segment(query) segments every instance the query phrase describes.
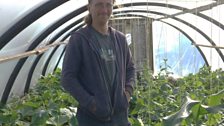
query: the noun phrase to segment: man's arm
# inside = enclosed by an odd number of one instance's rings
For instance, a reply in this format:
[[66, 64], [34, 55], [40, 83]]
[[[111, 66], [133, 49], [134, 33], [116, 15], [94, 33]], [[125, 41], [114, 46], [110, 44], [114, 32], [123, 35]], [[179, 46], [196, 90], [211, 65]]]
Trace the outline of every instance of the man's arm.
[[135, 68], [131, 53], [130, 49], [127, 47], [128, 49], [127, 55], [126, 68], [126, 76], [125, 91], [126, 95], [129, 101], [130, 101], [130, 97], [132, 96], [133, 92], [133, 88], [135, 84]]
[[92, 103], [93, 98], [92, 97], [92, 96], [88, 94], [88, 92], [84, 90], [81, 83], [78, 79], [78, 74], [80, 69], [82, 57], [80, 48], [79, 47], [79, 43], [81, 42], [81, 38], [77, 36], [73, 35], [70, 39], [68, 44], [66, 48], [66, 52], [64, 57], [62, 71], [61, 84], [64, 89], [68, 92], [78, 101], [81, 106], [86, 107], [88, 108], [90, 103]]

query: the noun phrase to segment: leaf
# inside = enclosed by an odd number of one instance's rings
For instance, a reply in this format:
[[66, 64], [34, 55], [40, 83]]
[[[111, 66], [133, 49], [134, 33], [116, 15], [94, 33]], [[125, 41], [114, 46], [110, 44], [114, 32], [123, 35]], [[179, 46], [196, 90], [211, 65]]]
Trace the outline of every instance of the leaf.
[[180, 124], [182, 120], [186, 118], [190, 115], [190, 111], [193, 106], [198, 104], [200, 102], [198, 101], [190, 99], [187, 95], [186, 97], [186, 100], [184, 104], [182, 105], [180, 110], [177, 112], [173, 114], [163, 118], [163, 125], [166, 126], [176, 126]]
[[144, 126], [144, 123], [143, 125], [141, 119], [132, 118], [128, 118], [129, 122], [133, 125], [131, 126]]
[[28, 116], [32, 116], [35, 112], [34, 108], [33, 108], [29, 106], [23, 106], [22, 108], [18, 110], [18, 114], [19, 112], [23, 117]]
[[21, 121], [17, 121], [15, 122], [16, 126], [30, 126], [30, 122]]
[[72, 107], [70, 106], [69, 108], [71, 112], [76, 113], [77, 113], [77, 107]]
[[72, 117], [71, 117], [69, 122], [70, 126], [78, 126], [78, 122], [74, 114], [73, 115]]
[[172, 88], [169, 84], [165, 83], [166, 84], [161, 85], [160, 90], [163, 91], [172, 90]]
[[59, 107], [59, 105], [58, 104], [51, 101], [49, 101], [48, 106], [49, 109], [53, 110], [57, 110]]
[[69, 109], [65, 108], [60, 108], [60, 113], [63, 115], [67, 115], [65, 116], [71, 117], [72, 115], [72, 113]]
[[27, 106], [34, 108], [38, 108], [39, 106], [39, 104], [37, 102], [36, 104], [32, 102], [27, 102], [22, 105]]
[[217, 113], [223, 111], [224, 111], [224, 104], [220, 104], [222, 105], [212, 106], [211, 107], [209, 106], [202, 105], [202, 107], [208, 111], [210, 113]]
[[15, 113], [10, 113], [12, 114], [2, 115], [1, 113], [0, 118], [0, 124], [5, 123], [5, 124], [9, 124], [12, 123], [13, 124], [16, 120], [18, 117], [19, 116]]
[[221, 102], [223, 98], [224, 100], [224, 90], [221, 90], [221, 91], [215, 94], [210, 95], [208, 98], [208, 105], [210, 106], [214, 106], [222, 104]]
[[44, 125], [45, 124], [47, 119], [49, 118], [48, 113], [47, 111], [43, 110], [39, 110], [39, 111], [35, 113], [32, 117], [31, 126]]
[[66, 123], [67, 121], [68, 123], [69, 118], [65, 115], [59, 115], [54, 117], [53, 117], [46, 121], [48, 122], [45, 123], [52, 125], [57, 125], [55, 126], [59, 125], [62, 125]]
[[192, 110], [192, 114], [195, 121], [197, 121], [199, 116], [199, 115], [203, 115], [208, 113], [204, 107], [203, 108], [201, 104], [195, 104], [197, 105], [193, 106], [191, 110]]

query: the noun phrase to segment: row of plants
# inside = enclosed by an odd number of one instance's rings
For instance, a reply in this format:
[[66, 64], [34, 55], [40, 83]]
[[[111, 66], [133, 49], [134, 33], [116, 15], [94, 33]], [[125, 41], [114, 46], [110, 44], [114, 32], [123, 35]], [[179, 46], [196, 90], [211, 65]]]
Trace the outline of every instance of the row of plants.
[[60, 81], [60, 76], [61, 70], [57, 69], [54, 74], [50, 74], [40, 79], [39, 80], [37, 85], [21, 98], [17, 97], [16, 97], [11, 100], [5, 105], [0, 107], [0, 126], [46, 126], [44, 125], [53, 126], [63, 126], [61, 125], [77, 126], [77, 122], [75, 112], [76, 114], [76, 106], [78, 105], [77, 101], [72, 98], [69, 94], [62, 90], [62, 89], [59, 83]]
[[[202, 67], [197, 74], [191, 74], [185, 77], [176, 79], [169, 76], [173, 73], [168, 71], [168, 66], [162, 68], [160, 73], [156, 76], [153, 76], [151, 72], [146, 68], [140, 73], [138, 75], [137, 83], [135, 87], [134, 93], [130, 102], [129, 115], [129, 120], [133, 126], [188, 126], [213, 126], [224, 125], [224, 72], [221, 68], [212, 72], [210, 67]], [[23, 97], [15, 98], [0, 108], [0, 125], [5, 126], [77, 126], [76, 113], [77, 101], [62, 89], [59, 83], [61, 70], [57, 69], [54, 74], [50, 74], [38, 80], [38, 84], [25, 95]]]
[[146, 69], [142, 71], [139, 76], [137, 86], [131, 101], [130, 110], [130, 119], [135, 126], [140, 126], [144, 125], [149, 126], [224, 126], [224, 72], [221, 68], [212, 72], [211, 67], [202, 67], [197, 74], [189, 74], [188, 76], [176, 79], [170, 76], [173, 74], [167, 69], [169, 68], [166, 64], [166, 67], [161, 68], [160, 72], [157, 76], [153, 76], [150, 71]]

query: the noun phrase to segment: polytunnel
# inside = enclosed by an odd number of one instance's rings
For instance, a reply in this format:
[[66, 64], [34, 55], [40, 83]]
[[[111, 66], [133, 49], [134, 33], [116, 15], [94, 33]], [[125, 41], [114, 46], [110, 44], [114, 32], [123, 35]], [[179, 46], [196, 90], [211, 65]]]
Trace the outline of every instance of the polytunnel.
[[[224, 68], [224, 35], [224, 0], [116, 0], [110, 20], [109, 25], [124, 33], [131, 49], [138, 74], [143, 72], [147, 66], [155, 77], [161, 76], [161, 72], [165, 70], [166, 74], [171, 74], [175, 78], [183, 78], [189, 75], [194, 75], [200, 72], [206, 65], [209, 69], [208, 74], [218, 70], [218, 75], [209, 74], [207, 78], [194, 77], [188, 86], [183, 89], [188, 90], [193, 84], [197, 83], [198, 88], [194, 95], [190, 95], [192, 99], [197, 98], [197, 91], [200, 90], [206, 90], [197, 79], [202, 80], [209, 83], [209, 89], [215, 86], [214, 92], [204, 92], [204, 97], [208, 94], [217, 96], [216, 103], [211, 105], [205, 104], [210, 107], [200, 107], [204, 110], [197, 115], [193, 114], [192, 120], [185, 121], [181, 121], [182, 125], [196, 124], [207, 125], [212, 124], [216, 118], [216, 125], [224, 125], [224, 118], [223, 109], [224, 111], [223, 93], [222, 89], [224, 88], [222, 80], [217, 81], [213, 78], [218, 78], [223, 79], [224, 77], [222, 69]], [[85, 26], [83, 19], [88, 13], [87, 7], [88, 1], [84, 0], [21, 0], [17, 1], [13, 0], [0, 0], [0, 16], [1, 20], [0, 29], [0, 98], [3, 105], [7, 104], [13, 97], [18, 96], [22, 97], [30, 91], [37, 84], [39, 79], [52, 73], [58, 69], [61, 69], [66, 46], [70, 37], [70, 33], [76, 31]], [[190, 116], [189, 112], [187, 117], [181, 116], [179, 112], [184, 111], [183, 105], [173, 116], [163, 115], [164, 122], [168, 122], [173, 125]], [[146, 124], [155, 125], [159, 117], [154, 113], [150, 113], [147, 118], [154, 118], [150, 122], [142, 121]], [[194, 119], [202, 119], [200, 113], [215, 113], [217, 117], [211, 118], [206, 116], [202, 122], [199, 121], [195, 123]], [[189, 102], [185, 102], [187, 112], [194, 104], [199, 104], [198, 101], [190, 101], [188, 96]], [[4, 124], [3, 115], [0, 111], [0, 125]], [[130, 119], [134, 126], [143, 125], [132, 119]], [[165, 85], [164, 91], [169, 90], [170, 86]], [[153, 102], [153, 103], [159, 106], [164, 104]], [[138, 100], [136, 104], [143, 103]], [[179, 119], [173, 119], [177, 115]], [[169, 120], [172, 116], [173, 122]], [[172, 114], [167, 109], [167, 113]], [[139, 116], [138, 120], [143, 119]], [[171, 97], [170, 102], [173, 102]], [[178, 107], [171, 106], [177, 109]], [[209, 108], [208, 112], [205, 111]]]

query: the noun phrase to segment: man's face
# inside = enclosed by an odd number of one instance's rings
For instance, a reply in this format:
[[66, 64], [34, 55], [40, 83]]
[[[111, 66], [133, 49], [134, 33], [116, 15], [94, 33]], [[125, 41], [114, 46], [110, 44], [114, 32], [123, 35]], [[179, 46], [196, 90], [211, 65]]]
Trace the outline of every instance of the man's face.
[[92, 17], [93, 22], [100, 23], [107, 23], [107, 22], [109, 19], [111, 15], [113, 7], [113, 0], [92, 0], [92, 1], [89, 6], [89, 11]]

